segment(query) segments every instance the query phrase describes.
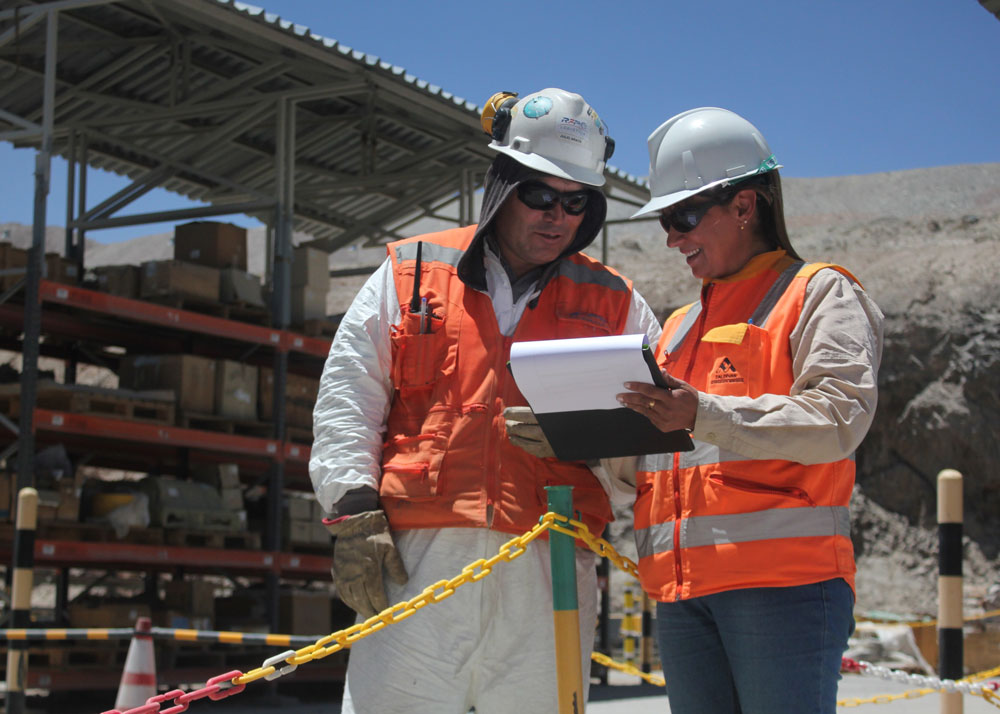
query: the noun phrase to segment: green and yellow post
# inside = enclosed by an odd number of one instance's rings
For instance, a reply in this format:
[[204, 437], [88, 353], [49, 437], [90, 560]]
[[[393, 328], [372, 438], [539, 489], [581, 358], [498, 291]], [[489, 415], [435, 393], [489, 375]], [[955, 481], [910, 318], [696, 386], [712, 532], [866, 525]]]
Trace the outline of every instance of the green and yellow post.
[[[575, 555], [575, 539], [571, 536], [550, 530], [549, 535], [553, 598], [553, 606], [558, 695], [558, 714], [582, 714], [585, 709], [584, 692], [583, 688]], [[572, 519], [572, 486], [552, 486], [546, 488], [548, 495], [548, 511]]]

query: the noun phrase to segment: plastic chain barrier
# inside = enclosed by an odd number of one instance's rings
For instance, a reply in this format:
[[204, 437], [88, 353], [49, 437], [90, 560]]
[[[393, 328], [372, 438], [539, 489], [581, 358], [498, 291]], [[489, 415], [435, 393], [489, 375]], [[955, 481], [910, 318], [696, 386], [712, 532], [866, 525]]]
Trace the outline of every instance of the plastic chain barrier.
[[[243, 645], [301, 646], [311, 644], [315, 638], [310, 636], [262, 633], [247, 633], [228, 631], [204, 631], [191, 629], [152, 627], [147, 634], [154, 639], [172, 639], [180, 641]], [[0, 640], [21, 641], [66, 641], [77, 640], [100, 641], [123, 639], [131, 639], [137, 631], [133, 628], [92, 628], [64, 629], [54, 628], [12, 629], [0, 630]]]
[[[330, 634], [299, 650], [289, 650], [268, 659], [258, 668], [245, 673], [235, 670], [208, 680], [204, 688], [188, 692], [173, 690], [149, 699], [144, 705], [123, 711], [109, 710], [101, 714], [178, 714], [186, 710], [190, 702], [207, 697], [212, 700], [219, 700], [243, 691], [248, 683], [261, 679], [272, 680], [294, 671], [301, 664], [323, 658], [349, 647], [355, 642], [409, 617], [428, 604], [436, 604], [448, 598], [462, 585], [484, 579], [500, 561], [509, 562], [526, 552], [526, 546], [550, 529], [579, 539], [597, 554], [608, 559], [620, 569], [638, 579], [637, 564], [619, 554], [608, 541], [593, 535], [584, 523], [550, 512], [543, 515], [530, 531], [503, 544], [496, 555], [488, 559], [480, 559], [464, 567], [460, 574], [449, 580], [442, 580], [429, 586], [412, 599], [398, 603], [352, 627]], [[957, 682], [894, 671], [864, 662], [856, 662], [844, 658], [846, 670], [901, 681], [915, 680], [926, 686], [936, 686], [940, 689], [980, 695], [1000, 708], [1000, 698], [995, 694], [1000, 688], [1000, 681], [973, 685], [968, 678]], [[664, 680], [629, 666], [616, 663], [604, 655], [595, 652], [591, 657], [599, 663], [640, 677], [652, 683], [664, 686]], [[902, 694], [876, 698], [878, 702], [908, 697]], [[987, 678], [1000, 671], [999, 667], [981, 675]], [[161, 711], [161, 705], [170, 700], [174, 705]], [[929, 689], [914, 696], [920, 696], [935, 690]]]
[[982, 681], [1000, 674], [1000, 667], [969, 676], [957, 681], [929, 676], [913, 674], [876, 665], [863, 661], [855, 661], [848, 658], [842, 658], [842, 671], [877, 677], [889, 681], [912, 683], [922, 688], [892, 695], [881, 695], [866, 699], [852, 699], [837, 702], [837, 706], [850, 707], [870, 703], [886, 703], [902, 699], [912, 699], [936, 692], [955, 692], [980, 696], [995, 707], [1000, 708], [1000, 697], [997, 693], [1000, 689], [1000, 681]]

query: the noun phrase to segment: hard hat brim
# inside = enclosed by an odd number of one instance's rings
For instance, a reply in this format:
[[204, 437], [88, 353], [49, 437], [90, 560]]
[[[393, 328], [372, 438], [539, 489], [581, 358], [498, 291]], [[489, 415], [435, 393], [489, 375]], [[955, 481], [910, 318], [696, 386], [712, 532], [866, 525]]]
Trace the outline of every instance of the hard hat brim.
[[[681, 202], [693, 196], [718, 187], [737, 184], [743, 180], [759, 174], [755, 171], [744, 175], [733, 178], [725, 178], [694, 189], [686, 189], [674, 192], [661, 196], [654, 197], [629, 218], [634, 219], [654, 212], [658, 212], [664, 209]], [[776, 165], [773, 171], [784, 167], [780, 165]]]
[[595, 172], [571, 163], [545, 158], [537, 154], [517, 151], [505, 146], [501, 146], [493, 142], [487, 146], [493, 150], [507, 155], [519, 163], [543, 173], [557, 177], [595, 187], [603, 186], [606, 181], [604, 174]]

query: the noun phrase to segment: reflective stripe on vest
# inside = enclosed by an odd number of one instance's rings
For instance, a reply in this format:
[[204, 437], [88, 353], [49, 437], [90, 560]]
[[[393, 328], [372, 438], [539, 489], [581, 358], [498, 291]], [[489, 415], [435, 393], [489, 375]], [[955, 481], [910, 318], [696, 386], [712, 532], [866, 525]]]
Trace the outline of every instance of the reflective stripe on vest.
[[[833, 536], [850, 536], [850, 517], [848, 508], [839, 506], [772, 509], [740, 514], [701, 516], [683, 519], [680, 523], [680, 548], [691, 548], [776, 539]], [[638, 558], [642, 558], [672, 550], [675, 521], [668, 522], [635, 531]]]

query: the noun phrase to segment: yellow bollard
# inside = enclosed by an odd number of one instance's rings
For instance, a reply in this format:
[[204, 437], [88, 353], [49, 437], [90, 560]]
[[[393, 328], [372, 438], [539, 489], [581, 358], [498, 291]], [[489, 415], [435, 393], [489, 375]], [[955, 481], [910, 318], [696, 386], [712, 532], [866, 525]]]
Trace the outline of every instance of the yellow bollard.
[[[30, 628], [31, 593], [33, 586], [33, 568], [35, 533], [37, 522], [38, 493], [33, 487], [20, 489], [18, 494], [14, 548], [11, 606], [11, 629]], [[13, 641], [8, 644], [6, 714], [22, 714], [25, 710], [25, 693], [27, 677], [27, 641]]]

